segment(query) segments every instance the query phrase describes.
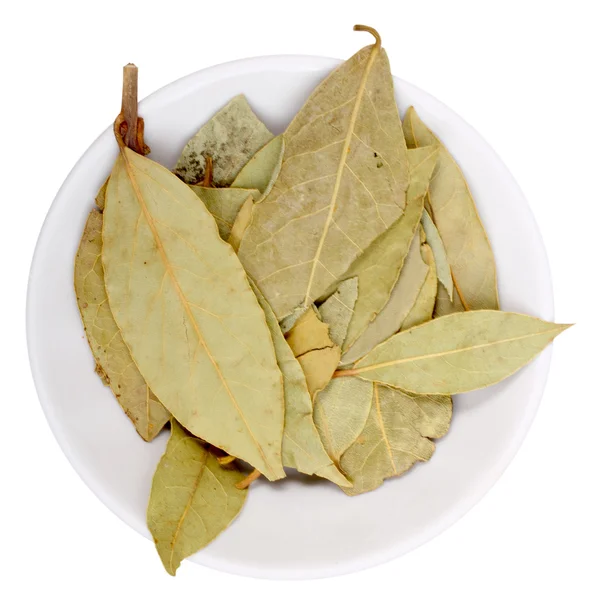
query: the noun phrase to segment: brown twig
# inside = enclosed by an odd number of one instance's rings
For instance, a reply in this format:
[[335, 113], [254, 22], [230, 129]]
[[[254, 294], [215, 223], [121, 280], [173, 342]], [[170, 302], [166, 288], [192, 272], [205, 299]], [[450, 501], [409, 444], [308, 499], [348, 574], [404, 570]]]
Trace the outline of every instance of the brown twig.
[[121, 112], [115, 123], [115, 133], [118, 142], [140, 154], [145, 155], [149, 153], [150, 149], [144, 142], [144, 122], [142, 118], [138, 116], [138, 69], [135, 65], [130, 63], [123, 68], [123, 82]]
[[206, 156], [206, 163], [204, 175], [203, 179], [196, 184], [203, 187], [211, 188], [216, 186], [213, 183], [213, 162], [211, 156]]
[[382, 41], [380, 35], [377, 30], [372, 27], [358, 24], [353, 27], [353, 31], [362, 31], [370, 33], [374, 36], [376, 41], [375, 45], [376, 45], [378, 49], [381, 47]]
[[235, 487], [240, 490], [248, 488], [250, 484], [261, 476], [261, 472], [255, 469], [244, 479], [236, 484]]

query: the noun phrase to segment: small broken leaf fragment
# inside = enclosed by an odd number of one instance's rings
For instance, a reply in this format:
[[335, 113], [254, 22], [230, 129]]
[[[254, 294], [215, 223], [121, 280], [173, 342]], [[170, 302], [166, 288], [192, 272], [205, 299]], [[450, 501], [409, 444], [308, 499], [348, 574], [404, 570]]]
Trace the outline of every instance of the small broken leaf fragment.
[[253, 112], [244, 95], [239, 95], [234, 98], [208, 121], [187, 143], [173, 171], [187, 184], [196, 184], [203, 180], [205, 174], [206, 158], [210, 158], [215, 166], [212, 186], [224, 188], [230, 186], [240, 171], [258, 150], [270, 141], [274, 136]]
[[351, 485], [337, 468], [325, 450], [313, 420], [312, 400], [308, 390], [304, 373], [301, 366], [283, 335], [278, 322], [269, 304], [251, 280], [252, 288], [264, 312], [274, 345], [278, 364], [283, 376], [285, 403], [285, 424], [282, 451], [283, 466], [294, 468], [303, 473], [323, 477], [341, 486], [347, 487]]
[[373, 387], [372, 383], [356, 377], [335, 378], [322, 390], [317, 394], [314, 403], [314, 421], [326, 451], [337, 465], [342, 455], [351, 445], [362, 431], [367, 420], [372, 403]]
[[388, 302], [401, 272], [423, 212], [424, 198], [427, 192], [431, 176], [437, 161], [438, 150], [435, 146], [407, 151], [410, 170], [410, 181], [406, 196], [407, 202], [405, 211], [401, 218], [382, 234], [360, 255], [347, 272], [347, 277], [357, 276], [359, 290], [354, 312], [343, 348], [345, 352], [358, 340], [378, 314], [382, 311]]
[[401, 325], [400, 330], [402, 331], [426, 322], [432, 319], [437, 295], [438, 284], [435, 260], [432, 250], [428, 244], [424, 243], [421, 247], [421, 254], [423, 261], [428, 269], [426, 276], [413, 306]]
[[426, 240], [430, 247], [434, 257], [436, 269], [436, 274], [438, 279], [445, 288], [450, 299], [453, 300], [453, 295], [454, 285], [450, 268], [443, 243], [437, 228], [428, 212], [424, 211], [421, 221], [426, 237]]
[[[74, 275], [74, 283], [78, 305], [86, 333], [87, 339], [96, 361], [96, 371], [106, 385], [110, 386], [119, 403], [134, 425], [140, 436], [147, 441], [154, 439], [169, 420], [170, 415], [149, 389], [144, 379], [134, 363], [111, 312], [105, 288], [102, 260], [102, 232], [103, 216], [98, 210], [92, 210], [89, 215], [76, 257]], [[98, 198], [105, 194], [103, 185]], [[104, 206], [104, 201], [98, 200], [97, 204]]]
[[280, 135], [274, 138], [258, 151], [246, 164], [239, 173], [232, 184], [232, 187], [247, 188], [253, 188], [259, 190], [260, 198], [256, 201], [262, 201], [269, 193], [277, 179], [281, 166], [284, 153], [284, 143], [283, 136]]
[[255, 189], [229, 188], [214, 188], [192, 185], [190, 187], [193, 191], [201, 200], [215, 219], [222, 239], [228, 241], [233, 226], [237, 216], [246, 201], [254, 202], [261, 194]]
[[173, 419], [171, 434], [165, 452], [160, 460], [153, 478], [147, 513], [147, 522], [161, 560], [168, 573], [174, 576], [182, 560], [204, 548], [229, 526], [241, 510], [247, 495], [247, 490], [240, 490], [235, 487], [243, 478], [243, 474], [232, 465], [220, 465], [216, 455], [209, 450], [207, 446], [192, 436]]
[[310, 307], [288, 332], [285, 337], [293, 353], [299, 362], [305, 375], [309, 392], [313, 400], [316, 393], [325, 387], [331, 379], [339, 363], [340, 357], [340, 347], [333, 342], [329, 335], [329, 326], [321, 321], [314, 308]]
[[458, 165], [449, 152], [419, 118], [414, 108], [410, 106], [404, 118], [404, 133], [408, 148], [413, 148], [434, 145], [439, 145], [439, 159], [429, 189], [428, 198], [433, 214], [433, 219], [442, 239], [457, 291], [466, 310], [498, 309], [499, 305], [496, 278], [496, 265], [491, 247], [466, 181]]
[[354, 365], [354, 369], [338, 371], [335, 376], [356, 375], [368, 380], [374, 381], [419, 394], [434, 394], [449, 395], [471, 391], [492, 385], [508, 377], [527, 364], [545, 348], [555, 337], [570, 326], [552, 323], [530, 316], [502, 311], [482, 310], [457, 313], [435, 319], [424, 324], [396, 334], [378, 346]]
[[420, 231], [416, 231], [406, 258], [403, 264], [399, 277], [383, 310], [372, 320], [359, 338], [344, 354], [342, 358], [342, 364], [348, 364], [357, 360], [365, 355], [377, 345], [385, 340], [398, 331], [415, 304], [428, 274], [429, 269], [421, 257]]
[[103, 227], [105, 280], [112, 311], [134, 360], [149, 386], [174, 417], [195, 436], [249, 463], [272, 481], [284, 477], [281, 458], [284, 417], [282, 376], [277, 365], [273, 345], [263, 313], [233, 249], [220, 239], [215, 220], [192, 190], [164, 167], [123, 147], [109, 179]]
[[331, 339], [341, 347], [344, 342], [350, 321], [352, 317], [358, 293], [358, 277], [353, 277], [342, 282], [333, 294], [326, 299], [321, 305], [318, 310], [321, 320], [329, 326], [329, 334]]
[[283, 135], [285, 143], [284, 159], [276, 182], [266, 199], [254, 206], [252, 221], [243, 238], [239, 253], [242, 262], [270, 303], [280, 321], [300, 305], [307, 306], [328, 293], [331, 287], [339, 281], [353, 262], [370, 243], [400, 217], [405, 207], [405, 194], [408, 183], [408, 168], [405, 144], [394, 97], [393, 82], [386, 53], [378, 42], [361, 50], [333, 72], [316, 88]]
[[373, 399], [370, 413], [363, 431], [341, 458], [342, 469], [353, 483], [353, 487], [344, 489], [345, 493], [352, 496], [373, 490], [380, 486], [386, 478], [400, 475], [408, 470], [418, 461], [427, 462], [434, 453], [435, 447], [433, 442], [420, 434], [414, 426], [414, 400], [396, 390], [373, 383]]

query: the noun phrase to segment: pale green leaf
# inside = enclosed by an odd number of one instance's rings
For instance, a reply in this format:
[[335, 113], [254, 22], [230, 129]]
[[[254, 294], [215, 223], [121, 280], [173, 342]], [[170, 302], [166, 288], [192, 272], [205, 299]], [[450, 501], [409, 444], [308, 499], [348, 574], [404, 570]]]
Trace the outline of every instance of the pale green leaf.
[[279, 135], [270, 141], [255, 154], [242, 169], [238, 174], [231, 187], [250, 188], [255, 188], [260, 192], [260, 198], [256, 201], [262, 201], [269, 193], [277, 179], [282, 163], [284, 152], [284, 143], [283, 136]]
[[423, 212], [424, 198], [427, 192], [430, 179], [437, 160], [439, 150], [435, 147], [412, 150], [407, 153], [410, 167], [410, 183], [408, 188], [406, 209], [402, 217], [374, 241], [352, 265], [346, 275], [350, 277], [357, 276], [359, 281], [359, 293], [343, 350], [347, 350], [358, 340], [369, 325], [384, 308], [390, 298], [393, 289], [398, 279]]
[[356, 439], [364, 427], [368, 417], [371, 406], [373, 391], [373, 384], [360, 378], [352, 377], [335, 378], [321, 391], [317, 394], [314, 402], [313, 417], [325, 448], [332, 460], [337, 464], [343, 454]]
[[390, 298], [381, 312], [372, 320], [359, 338], [344, 354], [342, 358], [342, 364], [348, 364], [357, 360], [399, 330], [417, 300], [429, 270], [422, 258], [420, 248], [420, 232], [416, 231], [397, 282], [391, 293]]
[[438, 279], [443, 285], [447, 291], [449, 298], [453, 299], [454, 284], [452, 278], [451, 271], [446, 254], [445, 248], [437, 228], [428, 212], [424, 211], [421, 221], [426, 236], [426, 240], [432, 250], [434, 257], [436, 269], [436, 274]]
[[438, 284], [437, 277], [435, 259], [432, 250], [428, 244], [424, 243], [421, 247], [421, 254], [423, 261], [428, 266], [428, 271], [415, 302], [407, 316], [405, 318], [400, 328], [402, 331], [426, 322], [432, 319], [437, 295]]
[[365, 427], [357, 439], [341, 458], [342, 469], [353, 483], [353, 487], [343, 490], [350, 495], [356, 495], [373, 490], [380, 486], [386, 478], [401, 475], [419, 461], [429, 461], [435, 449], [434, 443], [422, 435], [415, 427], [415, 404], [420, 400], [409, 397], [401, 392], [373, 383], [374, 389], [372, 406]]
[[244, 236], [239, 253], [246, 270], [256, 281], [280, 320], [300, 305], [307, 306], [327, 293], [330, 287], [339, 281], [356, 258], [384, 231], [401, 216], [405, 206], [405, 194], [408, 183], [408, 168], [405, 145], [393, 92], [393, 83], [386, 53], [378, 44], [364, 48], [332, 73], [318, 86], [284, 133], [285, 153], [279, 177], [267, 198], [254, 206], [252, 221]]
[[112, 312], [135, 362], [150, 388], [180, 423], [196, 436], [251, 464], [271, 480], [284, 477], [281, 460], [281, 447], [284, 419], [282, 379], [263, 312], [250, 287], [245, 273], [232, 248], [220, 239], [215, 221], [204, 205], [188, 186], [162, 166], [123, 147], [114, 167], [107, 189], [103, 228], [105, 279]]
[[214, 166], [213, 175], [213, 183], [215, 187], [229, 187], [241, 170], [257, 151], [272, 139], [273, 135], [254, 113], [243, 95], [239, 95], [234, 98], [208, 121], [187, 143], [173, 171], [186, 183], [197, 184], [203, 180], [207, 157], [211, 158]]
[[322, 321], [329, 326], [329, 334], [331, 339], [340, 346], [343, 344], [353, 312], [358, 293], [358, 277], [353, 278], [343, 281], [336, 290], [326, 301], [322, 303], [318, 310]]
[[[103, 215], [94, 209], [89, 215], [76, 257], [74, 275], [74, 282], [77, 300], [88, 341], [96, 362], [96, 371], [105, 383], [110, 386], [119, 403], [143, 439], [150, 441], [157, 435], [169, 419], [170, 415], [149, 389], [144, 379], [134, 363], [111, 312], [105, 288], [102, 260], [102, 233]], [[98, 195], [104, 197], [104, 185]]]
[[246, 499], [248, 489], [238, 490], [235, 485], [245, 477], [231, 465], [222, 467], [213, 453], [205, 445], [185, 431], [176, 421], [172, 419], [172, 431], [166, 450], [159, 463], [153, 478], [147, 513], [147, 522], [162, 562], [169, 574], [174, 575], [182, 560], [205, 547], [229, 526], [239, 513]]
[[237, 216], [245, 202], [249, 199], [252, 203], [259, 198], [260, 194], [258, 190], [254, 189], [228, 188], [215, 188], [192, 185], [190, 187], [193, 191], [201, 200], [214, 217], [218, 226], [220, 237], [227, 242]]
[[453, 276], [456, 289], [465, 308], [469, 310], [484, 309], [497, 309], [499, 305], [497, 289], [495, 261], [491, 247], [466, 181], [459, 167], [449, 152], [419, 118], [414, 108], [410, 106], [404, 120], [404, 133], [409, 148], [439, 145], [440, 149], [438, 162], [429, 188], [428, 199], [433, 212], [433, 217], [444, 245]]
[[301, 365], [305, 376], [311, 397], [314, 398], [315, 394], [328, 384], [339, 363], [340, 357], [340, 347], [333, 342], [329, 335], [329, 326], [321, 321], [314, 309], [310, 307], [288, 332], [285, 337], [293, 353]]
[[313, 420], [312, 400], [308, 390], [304, 373], [301, 366], [283, 335], [277, 320], [270, 306], [255, 285], [251, 282], [252, 288], [264, 312], [274, 345], [278, 364], [283, 376], [285, 403], [285, 424], [282, 451], [283, 466], [294, 468], [303, 473], [323, 477], [343, 487], [349, 487], [350, 484], [337, 468], [325, 450]]
[[249, 196], [242, 205], [235, 218], [227, 240], [237, 254], [241, 241], [246, 230], [250, 223], [254, 204], [254, 200], [252, 196]]
[[393, 336], [378, 346], [356, 364], [353, 369], [340, 371], [337, 376], [353, 375], [419, 394], [453, 394], [471, 391], [494, 384], [508, 377], [527, 364], [547, 346], [555, 337], [570, 326], [546, 322], [530, 316], [500, 311], [483, 310], [457, 313], [436, 319]]

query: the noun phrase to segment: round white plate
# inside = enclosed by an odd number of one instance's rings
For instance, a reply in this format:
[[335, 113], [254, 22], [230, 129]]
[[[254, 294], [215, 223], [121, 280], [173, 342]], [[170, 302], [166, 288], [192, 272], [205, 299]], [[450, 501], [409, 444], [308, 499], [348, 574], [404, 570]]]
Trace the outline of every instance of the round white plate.
[[[205, 565], [238, 574], [271, 578], [309, 578], [336, 575], [358, 570], [392, 559], [429, 540], [461, 517], [487, 492], [511, 460], [527, 432], [541, 399], [550, 359], [546, 350], [538, 359], [510, 379], [487, 390], [457, 397], [451, 430], [439, 443], [431, 461], [367, 494], [350, 499], [334, 485], [297, 476], [274, 484], [256, 482], [242, 513], [231, 527], [192, 560]], [[97, 191], [111, 170], [117, 150], [110, 126], [79, 160], [56, 197], [41, 232], [30, 273], [27, 314], [30, 361], [40, 400], [50, 425], [65, 454], [85, 482], [116, 515], [148, 538], [145, 517], [152, 474], [166, 444], [166, 433], [149, 445], [141, 440], [111, 394], [93, 371], [94, 364], [77, 310], [73, 284], [73, 265], [79, 239]], [[553, 316], [551, 280], [543, 244], [530, 209], [510, 173], [486, 142], [454, 112], [426, 93], [401, 80], [396, 80], [396, 93], [401, 115], [413, 103], [421, 117], [442, 139], [463, 168], [496, 254], [502, 308], [549, 319]], [[171, 168], [185, 143], [201, 125], [236, 94], [244, 93], [256, 112], [276, 134], [283, 130], [315, 86], [340, 62], [334, 59], [304, 56], [273, 56], [232, 62], [195, 73], [156, 92], [141, 103], [140, 112], [146, 123], [146, 139], [152, 149], [151, 158]]]

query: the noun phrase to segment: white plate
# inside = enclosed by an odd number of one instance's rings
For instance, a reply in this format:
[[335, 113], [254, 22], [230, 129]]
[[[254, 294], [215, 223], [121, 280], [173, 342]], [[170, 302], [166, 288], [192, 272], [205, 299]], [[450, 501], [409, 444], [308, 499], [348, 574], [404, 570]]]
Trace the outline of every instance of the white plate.
[[[229, 572], [266, 578], [310, 578], [344, 574], [392, 559], [427, 541], [460, 518], [487, 492], [511, 460], [527, 432], [541, 399], [550, 359], [547, 350], [536, 361], [506, 381], [488, 390], [457, 397], [451, 431], [439, 444], [432, 460], [369, 494], [350, 499], [332, 484], [297, 477], [274, 484], [256, 483], [238, 520], [205, 550], [193, 557], [196, 562]], [[116, 146], [110, 127], [84, 154], [65, 181], [50, 210], [39, 239], [30, 274], [27, 317], [30, 360], [40, 400], [54, 434], [71, 463], [90, 488], [118, 517], [149, 538], [145, 519], [151, 476], [167, 441], [165, 434], [149, 445], [140, 439], [108, 390], [93, 372], [93, 361], [78, 314], [73, 287], [73, 263], [81, 232], [95, 195], [108, 174], [116, 155]], [[496, 254], [502, 309], [553, 319], [551, 280], [543, 244], [530, 209], [515, 181], [495, 153], [473, 129], [442, 103], [406, 82], [396, 80], [396, 92], [401, 114], [412, 103], [426, 123], [440, 136], [464, 170]], [[257, 113], [274, 132], [282, 131], [318, 82], [340, 62], [334, 59], [303, 56], [273, 56], [232, 62], [190, 75], [158, 91], [140, 104], [153, 159], [171, 167], [190, 136], [233, 96], [244, 92]]]

